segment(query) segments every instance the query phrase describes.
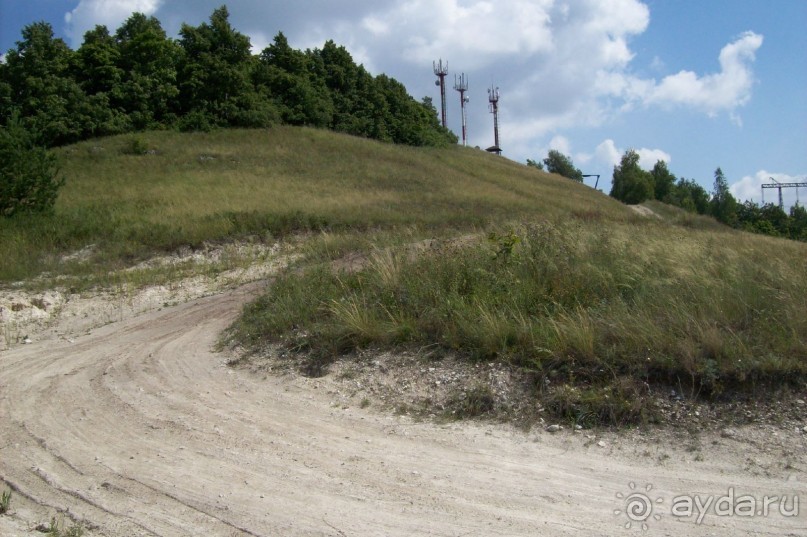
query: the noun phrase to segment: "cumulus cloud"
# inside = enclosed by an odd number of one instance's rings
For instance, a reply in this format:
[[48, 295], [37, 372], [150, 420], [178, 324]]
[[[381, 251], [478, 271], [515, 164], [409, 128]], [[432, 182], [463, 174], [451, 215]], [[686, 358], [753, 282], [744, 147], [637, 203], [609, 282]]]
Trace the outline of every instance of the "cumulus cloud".
[[569, 140], [566, 137], [558, 135], [558, 136], [553, 137], [549, 144], [549, 149], [558, 151], [568, 156], [571, 152], [571, 148]]
[[139, 12], [149, 15], [155, 13], [163, 0], [81, 0], [76, 8], [65, 14], [66, 32], [71, 45], [76, 48], [82, 44], [84, 34], [98, 25], [106, 25], [113, 33], [133, 12]]
[[[617, 148], [616, 143], [611, 139], [607, 139], [599, 144], [595, 150], [595, 155], [601, 162], [610, 166], [615, 166], [619, 165], [626, 150]], [[639, 148], [634, 150], [639, 154], [639, 166], [646, 170], [651, 170], [658, 161], [664, 161], [669, 164], [672, 159], [669, 153], [660, 149]]]
[[550, 50], [552, 46], [552, 33], [550, 27], [550, 9], [554, 4], [553, 0], [512, 0], [505, 2], [496, 2], [485, 0], [407, 0], [397, 3], [385, 13], [364, 18], [365, 23], [372, 20], [391, 21], [386, 33], [393, 31], [402, 46], [403, 56], [414, 62], [430, 62], [433, 58], [449, 53], [457, 61], [471, 69], [503, 55], [523, 54], [529, 55]]
[[751, 32], [747, 32], [722, 49], [719, 56], [721, 71], [718, 73], [700, 76], [690, 71], [683, 71], [665, 78], [659, 83], [650, 87], [644, 99], [647, 104], [662, 104], [685, 105], [700, 109], [712, 115], [722, 111], [731, 111], [747, 103], [751, 96], [754, 80], [751, 64], [754, 60], [756, 51], [762, 46], [764, 36]]

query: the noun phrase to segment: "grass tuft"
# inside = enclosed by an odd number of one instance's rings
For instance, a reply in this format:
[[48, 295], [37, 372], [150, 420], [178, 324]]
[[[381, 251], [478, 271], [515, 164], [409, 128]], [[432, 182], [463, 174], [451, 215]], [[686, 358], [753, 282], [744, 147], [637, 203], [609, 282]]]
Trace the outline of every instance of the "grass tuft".
[[0, 515], [8, 513], [10, 509], [11, 498], [12, 494], [10, 490], [5, 490], [0, 497]]

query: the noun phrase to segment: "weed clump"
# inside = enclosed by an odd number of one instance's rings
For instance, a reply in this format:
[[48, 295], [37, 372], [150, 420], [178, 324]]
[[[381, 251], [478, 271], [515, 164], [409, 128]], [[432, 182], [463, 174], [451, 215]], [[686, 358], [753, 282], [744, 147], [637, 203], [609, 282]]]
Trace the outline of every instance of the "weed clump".
[[10, 503], [12, 494], [10, 490], [8, 490], [3, 492], [0, 496], [0, 515], [8, 513], [10, 508]]

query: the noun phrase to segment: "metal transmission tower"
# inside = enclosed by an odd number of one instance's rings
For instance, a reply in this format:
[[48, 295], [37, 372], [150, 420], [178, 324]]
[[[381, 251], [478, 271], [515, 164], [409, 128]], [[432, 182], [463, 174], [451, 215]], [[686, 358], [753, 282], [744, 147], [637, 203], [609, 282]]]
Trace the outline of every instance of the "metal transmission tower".
[[499, 144], [498, 114], [499, 87], [492, 87], [488, 89], [489, 99], [489, 110], [494, 116], [494, 139], [495, 141], [494, 146], [488, 148], [487, 151], [501, 155], [502, 150]]
[[438, 62], [433, 62], [433, 67], [434, 73], [438, 78], [434, 85], [440, 86], [441, 94], [441, 118], [443, 128], [447, 127], [446, 112], [446, 102], [445, 79], [448, 73], [447, 61], [444, 66], [441, 58]]
[[769, 189], [774, 188], [778, 189], [779, 207], [784, 211], [782, 188], [796, 188], [797, 200], [798, 205], [798, 187], [807, 187], [807, 182], [780, 183], [770, 176], [769, 178], [773, 183], [762, 184], [762, 201], [764, 205], [764, 195], [765, 189]]
[[455, 77], [454, 89], [459, 92], [461, 104], [462, 126], [462, 140], [463, 146], [467, 146], [467, 124], [466, 105], [469, 101], [469, 98], [464, 94], [468, 89], [468, 85], [467, 78], [463, 72], [458, 80], [456, 74]]

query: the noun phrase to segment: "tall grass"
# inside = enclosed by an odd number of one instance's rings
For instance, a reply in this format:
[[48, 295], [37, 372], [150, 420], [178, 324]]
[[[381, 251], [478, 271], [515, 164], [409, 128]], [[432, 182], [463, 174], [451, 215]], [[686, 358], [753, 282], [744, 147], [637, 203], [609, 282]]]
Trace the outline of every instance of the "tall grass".
[[[248, 235], [272, 238], [302, 231], [413, 229], [424, 236], [446, 229], [468, 229], [502, 219], [560, 213], [584, 206], [613, 217], [630, 218], [625, 208], [590, 189], [475, 150], [461, 148], [421, 149], [390, 145], [319, 130], [286, 127], [267, 130], [225, 130], [208, 133], [155, 132], [93, 140], [56, 150], [66, 182], [52, 215], [0, 220], [0, 283], [28, 278], [43, 272], [68, 273], [116, 268], [150, 255], [210, 241], [223, 241]], [[64, 260], [66, 255], [93, 245], [90, 264]]]
[[[477, 360], [502, 359], [533, 374], [537, 393], [547, 408], [578, 421], [620, 422], [647, 419], [648, 387], [670, 384], [693, 395], [718, 397], [780, 384], [802, 384], [807, 376], [807, 277], [803, 269], [807, 245], [741, 233], [661, 205], [652, 206], [662, 219], [643, 217], [591, 188], [474, 149], [418, 149], [385, 144], [318, 130], [286, 127], [266, 130], [234, 130], [189, 134], [157, 132], [95, 140], [56, 150], [67, 181], [52, 215], [0, 219], [0, 283], [51, 273], [118, 285], [114, 271], [154, 254], [246, 237], [260, 241], [303, 236], [304, 262], [295, 263], [263, 296], [247, 307], [229, 335], [256, 348], [271, 340], [309, 354], [316, 370], [340, 353], [363, 347], [426, 346]], [[166, 277], [164, 273], [136, 272], [136, 278]], [[178, 274], [195, 268], [176, 266]]]
[[366, 346], [437, 346], [445, 352], [457, 352], [471, 360], [501, 359], [535, 373], [547, 407], [574, 418], [612, 423], [648, 419], [649, 408], [645, 403], [648, 386], [673, 386], [690, 394], [711, 397], [759, 392], [773, 385], [802, 385], [807, 376], [807, 275], [803, 272], [804, 245], [783, 241], [765, 241], [723, 228], [719, 231], [690, 231], [659, 222], [591, 222], [577, 217], [550, 222], [543, 221], [511, 228], [493, 227], [487, 237], [468, 241], [446, 241], [414, 258], [403, 251], [378, 253], [358, 271], [335, 271], [326, 267], [283, 275], [259, 301], [247, 308], [234, 333], [257, 346], [270, 339], [307, 351], [319, 359]]

